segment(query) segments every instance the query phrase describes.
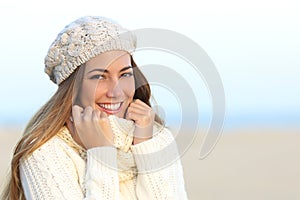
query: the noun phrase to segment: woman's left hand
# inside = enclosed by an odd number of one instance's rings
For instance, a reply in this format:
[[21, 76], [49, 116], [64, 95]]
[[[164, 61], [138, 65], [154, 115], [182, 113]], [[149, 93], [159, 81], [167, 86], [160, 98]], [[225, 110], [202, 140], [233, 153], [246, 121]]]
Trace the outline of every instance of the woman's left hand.
[[150, 107], [145, 103], [139, 99], [135, 99], [129, 106], [126, 115], [126, 119], [129, 119], [134, 121], [135, 123], [135, 127], [133, 144], [137, 144], [144, 141], [149, 139], [152, 138], [153, 133], [153, 129], [155, 114], [151, 107]]

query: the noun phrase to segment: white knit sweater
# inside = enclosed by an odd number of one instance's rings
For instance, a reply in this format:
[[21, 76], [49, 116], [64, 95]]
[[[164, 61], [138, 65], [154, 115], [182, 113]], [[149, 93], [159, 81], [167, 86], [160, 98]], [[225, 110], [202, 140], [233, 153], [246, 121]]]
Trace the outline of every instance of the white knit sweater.
[[86, 151], [73, 140], [67, 128], [63, 127], [59, 133], [39, 148], [30, 156], [21, 160], [20, 165], [20, 176], [26, 199], [36, 199], [40, 200], [45, 199], [53, 199], [57, 200], [62, 199], [77, 200], [86, 199], [109, 200], [123, 200], [127, 199], [132, 200], [138, 199], [143, 200], [148, 200], [175, 199], [182, 200], [187, 199], [181, 163], [178, 157], [178, 152], [172, 135], [166, 128], [160, 129], [158, 125], [154, 126], [154, 135], [152, 139], [143, 142], [136, 145], [132, 145], [134, 125], [132, 121], [119, 118], [111, 115], [109, 118], [114, 135], [114, 139], [115, 147], [98, 147], [90, 149]]

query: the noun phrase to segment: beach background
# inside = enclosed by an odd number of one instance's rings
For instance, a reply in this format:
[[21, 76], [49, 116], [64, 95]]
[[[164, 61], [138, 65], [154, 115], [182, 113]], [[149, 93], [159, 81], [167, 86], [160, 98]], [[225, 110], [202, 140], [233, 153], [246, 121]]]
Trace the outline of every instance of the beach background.
[[[187, 129], [182, 130], [186, 136], [195, 135], [195, 139], [189, 141], [190, 145], [181, 157], [183, 165], [186, 186], [190, 199], [221, 200], [237, 200], [241, 199], [272, 200], [280, 199], [296, 200], [300, 199], [300, 91], [300, 50], [299, 5], [296, 1], [288, 0], [283, 1], [255, 0], [246, 2], [235, 0], [224, 1], [218, 0], [206, 1], [161, 1], [155, 0], [146, 3], [142, 1], [113, 1], [101, 2], [94, 0], [88, 0], [83, 3], [55, 0], [46, 2], [31, 0], [26, 1], [0, 2], [0, 19], [2, 28], [0, 34], [1, 75], [0, 84], [0, 187], [2, 187], [7, 172], [13, 149], [30, 117], [53, 95], [57, 88], [44, 72], [44, 58], [49, 47], [59, 31], [67, 24], [79, 17], [86, 15], [102, 15], [113, 19], [129, 29], [158, 28], [174, 31], [183, 35], [198, 44], [213, 62], [224, 87], [226, 111], [223, 127], [212, 151], [204, 158], [200, 159], [200, 154], [213, 115], [212, 110], [216, 105], [212, 104], [211, 92], [207, 87], [204, 77], [192, 70], [188, 64], [183, 62], [180, 56], [161, 51], [144, 51], [136, 56], [139, 65], [160, 64], [173, 68], [192, 89], [192, 93], [186, 92], [184, 103], [168, 85], [161, 88], [159, 84], [153, 85], [155, 97], [169, 126], [176, 127], [182, 123], [182, 110], [199, 110], [199, 131]], [[186, 125], [193, 125], [191, 115]], [[162, 80], [171, 78], [165, 75]], [[188, 100], [189, 107], [184, 106]], [[191, 104], [192, 100], [198, 104]]]

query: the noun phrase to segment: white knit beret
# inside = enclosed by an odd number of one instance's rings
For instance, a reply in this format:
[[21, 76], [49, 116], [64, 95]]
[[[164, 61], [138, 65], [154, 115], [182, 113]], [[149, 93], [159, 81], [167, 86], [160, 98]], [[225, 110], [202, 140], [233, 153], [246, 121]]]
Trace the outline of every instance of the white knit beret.
[[86, 16], [78, 19], [66, 26], [58, 35], [51, 45], [45, 58], [45, 73], [47, 73], [52, 81], [58, 85], [73, 73], [75, 69], [92, 58], [102, 53], [113, 50], [123, 50], [129, 52], [130, 54], [136, 49], [136, 39], [135, 35], [112, 20], [107, 18], [95, 16]]

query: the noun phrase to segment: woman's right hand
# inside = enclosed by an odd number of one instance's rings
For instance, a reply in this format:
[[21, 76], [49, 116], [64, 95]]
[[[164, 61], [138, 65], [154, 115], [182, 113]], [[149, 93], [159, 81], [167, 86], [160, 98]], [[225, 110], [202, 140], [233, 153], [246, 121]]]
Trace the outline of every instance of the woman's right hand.
[[72, 108], [73, 121], [75, 129], [73, 129], [75, 133], [73, 134], [77, 134], [85, 148], [88, 149], [95, 147], [106, 146], [113, 146], [113, 135], [112, 131], [107, 114], [96, 109], [93, 109], [90, 105], [84, 109], [78, 105], [74, 105]]

